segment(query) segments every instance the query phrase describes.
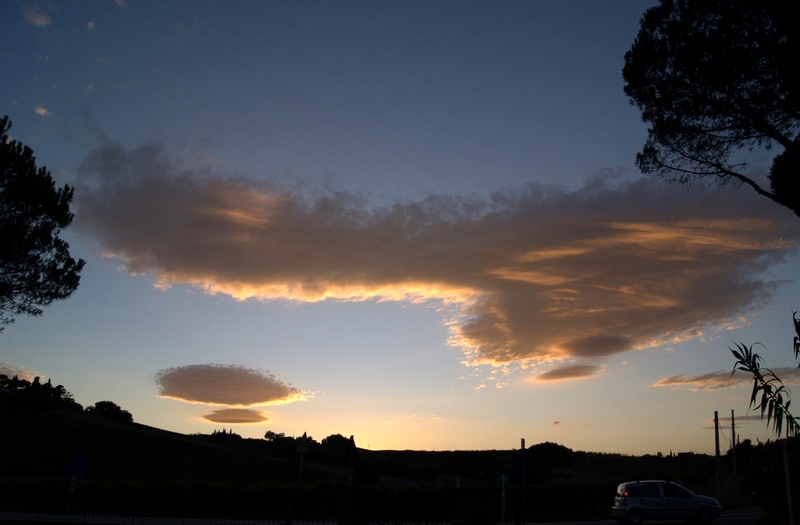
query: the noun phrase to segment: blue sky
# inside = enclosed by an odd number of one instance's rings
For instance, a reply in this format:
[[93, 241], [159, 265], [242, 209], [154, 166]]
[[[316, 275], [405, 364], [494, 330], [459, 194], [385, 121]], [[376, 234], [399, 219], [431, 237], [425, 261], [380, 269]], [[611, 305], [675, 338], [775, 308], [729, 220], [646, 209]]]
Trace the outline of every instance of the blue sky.
[[[646, 137], [646, 127], [622, 91], [621, 67], [649, 1], [421, 2], [147, 2], [110, 0], [75, 3], [3, 2], [0, 13], [7, 27], [2, 36], [0, 110], [14, 121], [10, 136], [30, 146], [59, 183], [75, 185], [75, 222], [64, 233], [75, 256], [88, 260], [78, 292], [36, 318], [20, 318], [0, 335], [0, 365], [9, 372], [46, 377], [65, 385], [83, 405], [110, 399], [131, 412], [137, 422], [190, 434], [228, 427], [247, 437], [262, 437], [267, 430], [322, 438], [339, 432], [372, 449], [503, 449], [550, 440], [578, 450], [639, 454], [713, 450], [712, 414], [745, 416], [750, 392], [746, 377], [730, 379], [732, 344], [762, 342], [761, 353], [791, 386], [797, 379], [791, 352], [791, 311], [798, 308], [798, 218], [746, 190], [674, 187], [640, 175], [633, 162]], [[737, 420], [740, 438], [767, 439], [763, 423]], [[747, 158], [754, 177], [763, 177], [771, 158], [757, 152]]]

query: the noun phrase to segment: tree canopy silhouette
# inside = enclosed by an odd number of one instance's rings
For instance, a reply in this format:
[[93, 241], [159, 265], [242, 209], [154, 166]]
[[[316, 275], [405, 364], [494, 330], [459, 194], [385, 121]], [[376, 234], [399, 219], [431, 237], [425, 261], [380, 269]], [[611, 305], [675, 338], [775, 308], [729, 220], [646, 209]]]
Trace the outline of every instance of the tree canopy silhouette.
[[76, 402], [71, 393], [67, 391], [63, 385], [53, 386], [49, 378], [46, 383], [41, 383], [40, 377], [36, 376], [32, 382], [25, 379], [21, 379], [16, 375], [9, 378], [6, 374], [0, 374], [0, 407], [12, 407], [37, 410], [47, 410], [61, 408], [75, 409], [79, 411], [83, 410], [83, 406]]
[[[626, 93], [641, 111], [643, 120], [649, 124], [648, 137], [643, 149], [637, 156], [637, 164], [644, 173], [659, 175], [685, 184], [699, 178], [721, 184], [747, 185], [763, 196], [790, 209], [800, 216], [800, 139], [796, 133], [800, 124], [800, 100], [796, 67], [800, 49], [796, 19], [790, 12], [793, 4], [780, 0], [661, 0], [660, 4], [647, 10], [642, 17], [637, 38], [625, 57], [623, 72]], [[745, 156], [751, 150], [772, 149], [775, 145], [783, 149], [774, 159], [769, 174], [769, 187], [747, 171]]]
[[85, 410], [86, 412], [118, 421], [125, 422], [133, 422], [133, 418], [132, 414], [115, 403], [111, 401], [101, 401], [89, 406]]
[[68, 243], [58, 237], [61, 230], [69, 225], [73, 218], [70, 208], [74, 190], [67, 185], [57, 189], [49, 171], [45, 167], [37, 168], [32, 150], [6, 135], [11, 125], [7, 116], [0, 119], [0, 331], [19, 314], [40, 315], [43, 307], [49, 306], [53, 301], [67, 298], [77, 289], [85, 261], [72, 259]]

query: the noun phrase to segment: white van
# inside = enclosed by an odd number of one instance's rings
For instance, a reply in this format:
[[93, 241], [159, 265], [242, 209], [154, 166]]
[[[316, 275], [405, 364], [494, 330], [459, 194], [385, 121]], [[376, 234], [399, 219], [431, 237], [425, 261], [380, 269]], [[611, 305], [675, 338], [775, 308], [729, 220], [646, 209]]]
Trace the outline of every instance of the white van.
[[659, 520], [675, 520], [692, 521], [703, 524], [709, 524], [722, 513], [719, 502], [713, 498], [697, 495], [680, 485], [670, 482], [658, 480], [648, 480], [622, 483], [617, 488], [617, 492], [612, 509], [612, 515], [620, 523], [626, 525], [641, 525], [646, 519]]

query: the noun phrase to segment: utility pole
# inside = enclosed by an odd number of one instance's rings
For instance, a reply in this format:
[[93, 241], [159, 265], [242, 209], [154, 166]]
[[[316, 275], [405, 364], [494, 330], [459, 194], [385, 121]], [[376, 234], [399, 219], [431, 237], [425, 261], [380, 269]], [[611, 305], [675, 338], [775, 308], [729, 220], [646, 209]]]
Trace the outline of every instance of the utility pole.
[[715, 435], [716, 464], [716, 498], [717, 500], [721, 499], [721, 458], [720, 453], [719, 430], [719, 424], [718, 411], [714, 411]]
[[737, 440], [735, 428], [735, 420], [734, 411], [732, 408], [731, 413], [731, 445], [732, 465], [734, 485], [736, 491], [738, 494], [738, 478], [737, 465], [736, 450]]
[[525, 445], [525, 439], [521, 437], [521, 487], [520, 510], [520, 515], [518, 523], [521, 525], [525, 525], [525, 491], [526, 487], [525, 474], [526, 452]]
[[500, 474], [501, 488], [501, 499], [500, 522], [501, 525], [505, 525], [505, 502], [506, 498], [505, 495], [506, 485], [509, 477], [505, 474]]
[[791, 483], [791, 479], [789, 463], [788, 441], [788, 437], [782, 440], [782, 446], [785, 474], [785, 480], [787, 493], [789, 520], [789, 525], [795, 525]]

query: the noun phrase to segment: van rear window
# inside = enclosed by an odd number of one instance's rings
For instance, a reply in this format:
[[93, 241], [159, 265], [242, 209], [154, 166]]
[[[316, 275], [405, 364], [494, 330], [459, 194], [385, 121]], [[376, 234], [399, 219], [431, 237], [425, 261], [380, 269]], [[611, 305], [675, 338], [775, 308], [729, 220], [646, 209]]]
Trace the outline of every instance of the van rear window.
[[640, 492], [639, 496], [647, 498], [655, 498], [660, 497], [660, 492], [658, 484], [654, 483], [647, 483], [649, 484], [644, 484], [640, 486]]

